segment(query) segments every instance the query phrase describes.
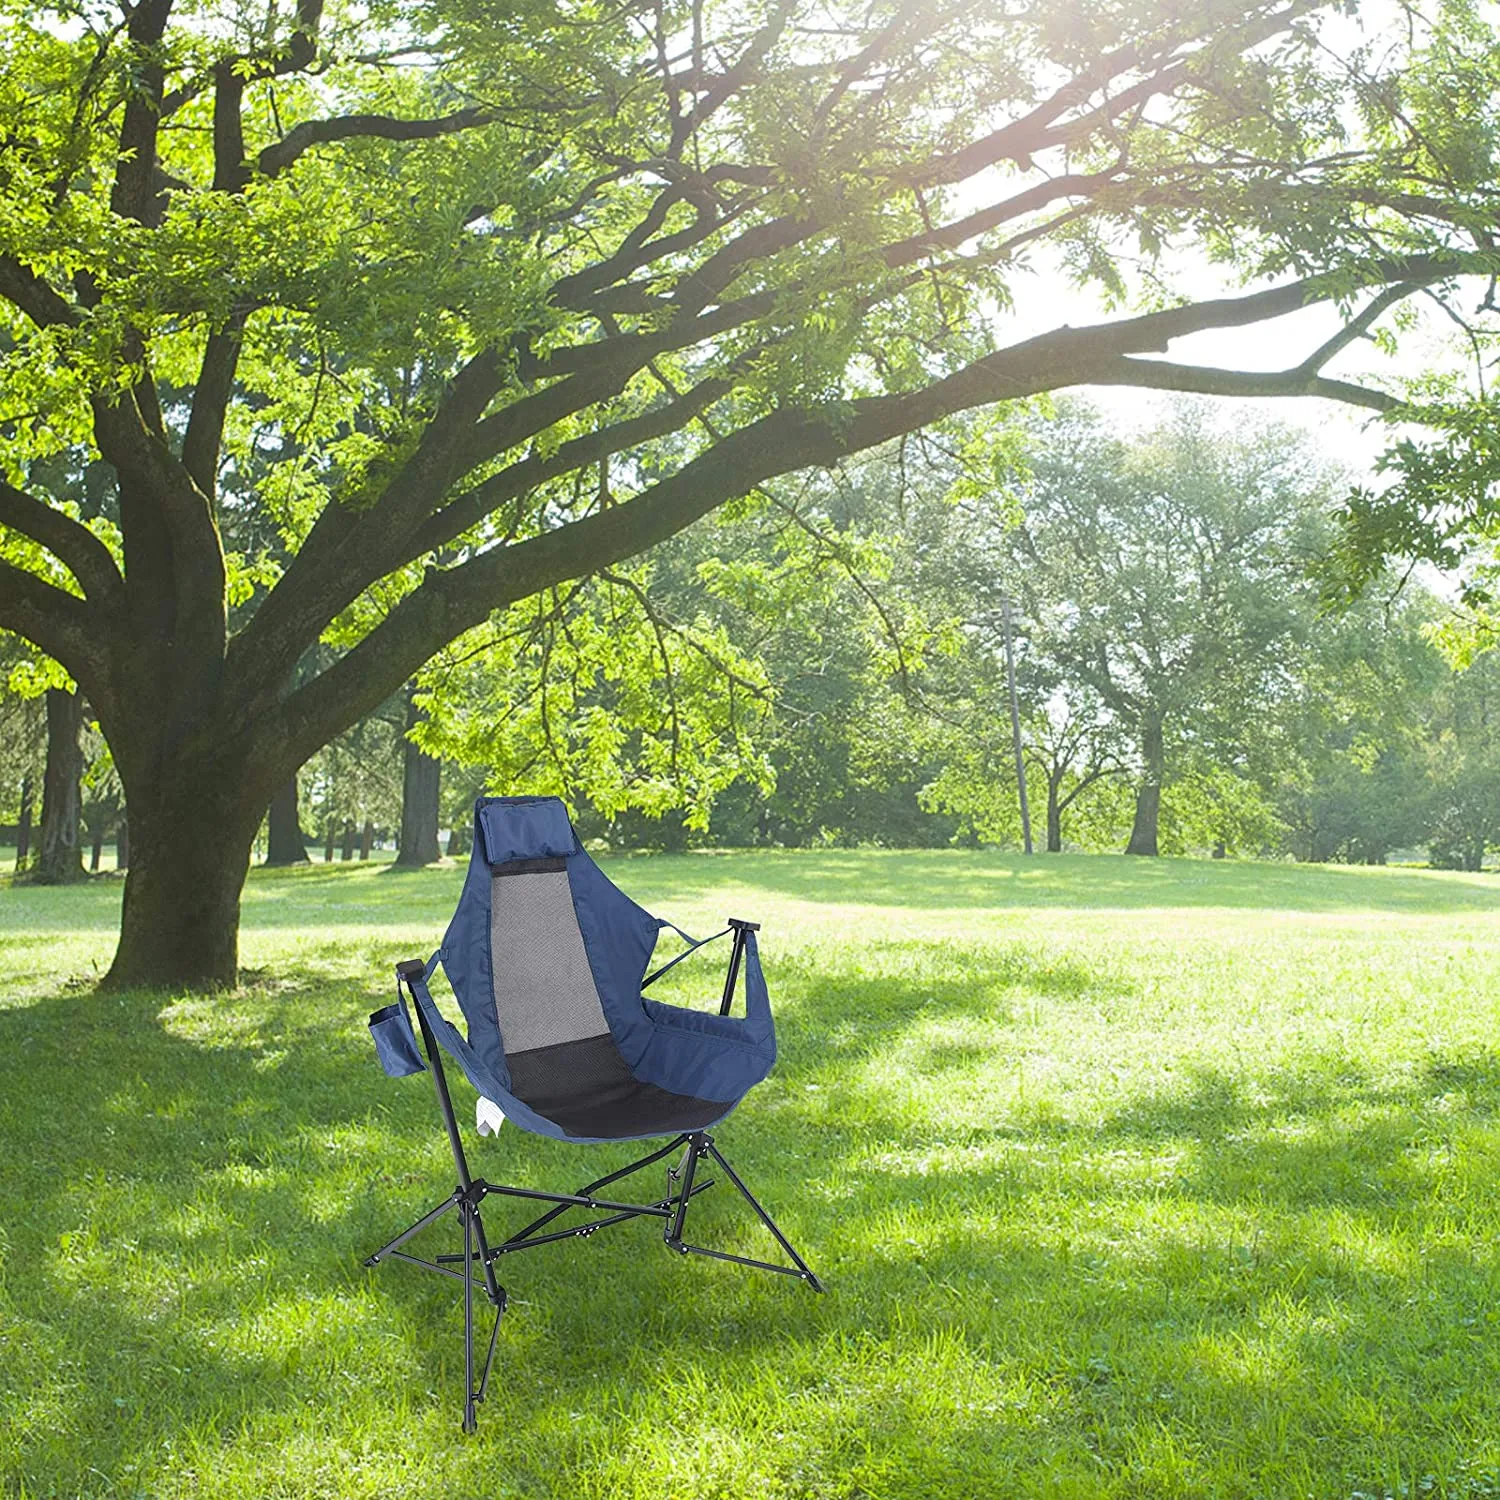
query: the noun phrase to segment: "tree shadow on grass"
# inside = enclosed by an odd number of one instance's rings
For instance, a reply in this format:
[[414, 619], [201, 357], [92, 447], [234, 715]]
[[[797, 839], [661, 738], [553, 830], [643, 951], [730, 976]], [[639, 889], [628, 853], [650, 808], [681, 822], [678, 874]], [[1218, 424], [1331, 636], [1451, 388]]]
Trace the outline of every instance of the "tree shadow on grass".
[[[845, 1139], [844, 1179], [860, 1183], [848, 1207], [860, 1239], [834, 1271], [871, 1307], [896, 1286], [947, 1316], [1054, 1388], [1104, 1465], [1129, 1472], [1153, 1432], [1193, 1446], [1195, 1432], [1217, 1431], [1218, 1458], [1239, 1447], [1256, 1493], [1293, 1493], [1267, 1476], [1309, 1465], [1323, 1473], [1321, 1494], [1384, 1493], [1428, 1473], [1433, 1494], [1470, 1494], [1471, 1464], [1489, 1453], [1475, 1438], [1500, 1419], [1500, 1327], [1494, 1311], [1500, 1271], [1491, 1183], [1500, 1148], [1500, 1054], [1439, 1054], [1401, 1077], [1369, 1077], [1341, 1059], [1247, 1080], [1202, 1068], [1180, 1088], [1139, 1096], [1100, 1122], [1040, 1121], [1020, 1137], [1003, 1124], [918, 1134], [899, 1150], [871, 1151], [867, 1140]], [[895, 1119], [867, 1132], [875, 1141], [898, 1139]]]
[[[1137, 1094], [1101, 1121], [1040, 1120], [1027, 1129], [981, 1114], [956, 1132], [915, 1120], [859, 1080], [862, 1062], [895, 1046], [931, 1074], [967, 1073], [983, 1062], [984, 1043], [943, 1036], [946, 1022], [1011, 1022], [1022, 1005], [1088, 1003], [1121, 987], [1112, 975], [1016, 945], [962, 953], [936, 943], [906, 964], [778, 967], [785, 1042], [780, 1070], [721, 1130], [724, 1148], [832, 1289], [824, 1300], [783, 1279], [670, 1257], [646, 1223], [501, 1262], [514, 1298], [479, 1447], [531, 1494], [566, 1491], [566, 1466], [551, 1446], [560, 1425], [601, 1450], [632, 1443], [642, 1406], [687, 1386], [729, 1390], [778, 1369], [829, 1411], [941, 1335], [956, 1349], [944, 1379], [977, 1383], [1012, 1378], [1031, 1395], [954, 1404], [934, 1449], [919, 1393], [894, 1387], [880, 1418], [882, 1439], [933, 1459], [924, 1494], [969, 1493], [1037, 1452], [1085, 1473], [1129, 1476], [1152, 1444], [1281, 1400], [1305, 1423], [1324, 1401], [1330, 1462], [1366, 1478], [1350, 1371], [1386, 1390], [1397, 1420], [1437, 1411], [1409, 1442], [1456, 1454], [1443, 1391], [1462, 1385], [1480, 1422], [1500, 1384], [1483, 1311], [1497, 1274], [1492, 1255], [1440, 1242], [1417, 1267], [1380, 1243], [1436, 1227], [1456, 1201], [1452, 1168], [1500, 1111], [1500, 1053], [1433, 1054], [1424, 1069], [1372, 1078], [1338, 1058], [1254, 1077], [1202, 1068], [1174, 1088]], [[26, 1484], [39, 1492], [129, 1493], [240, 1441], [290, 1444], [294, 1433], [356, 1434], [399, 1453], [410, 1423], [455, 1423], [462, 1379], [455, 1289], [409, 1266], [362, 1270], [362, 1256], [446, 1192], [453, 1178], [427, 1078], [383, 1079], [362, 1028], [382, 992], [289, 970], [276, 983], [212, 1001], [65, 995], [0, 1013], [0, 1273], [7, 1320], [0, 1398]], [[471, 1150], [476, 1172], [516, 1184], [572, 1188], [640, 1149], [582, 1149], [510, 1131]], [[702, 1201], [703, 1241], [754, 1255], [765, 1248], [732, 1195], [715, 1187]], [[1247, 1463], [1276, 1453], [1246, 1429]], [[830, 1421], [827, 1462], [858, 1464], [838, 1449]], [[453, 1069], [459, 1110], [472, 1106]], [[1263, 1366], [1242, 1356], [1260, 1340]]]
[[[301, 1427], [339, 1426], [351, 1398], [396, 1410], [413, 1397], [456, 1419], [463, 1385], [455, 1286], [400, 1264], [365, 1271], [362, 1258], [452, 1188], [453, 1170], [427, 1078], [386, 1081], [364, 1036], [363, 1015], [384, 997], [285, 972], [273, 987], [169, 1004], [157, 995], [61, 996], [0, 1012], [0, 1203], [0, 1309], [9, 1325], [0, 1388], [0, 1452], [17, 1445], [19, 1471], [32, 1490], [89, 1493], [99, 1476], [142, 1475], [180, 1455], [184, 1433], [236, 1433], [288, 1412]], [[642, 1367], [720, 1339], [719, 1355], [736, 1363], [807, 1329], [807, 1291], [777, 1277], [729, 1292], [733, 1271], [679, 1262], [644, 1222], [501, 1264], [517, 1295], [500, 1350], [506, 1373], [491, 1401], [490, 1421], [515, 1429], [603, 1387], [628, 1392]], [[586, 1150], [508, 1130], [500, 1143], [469, 1142], [475, 1170], [500, 1180], [567, 1190], [642, 1152], [640, 1146]], [[701, 1202], [704, 1233], [741, 1236], [751, 1224], [718, 1188]], [[497, 1237], [534, 1215], [534, 1207], [491, 1203], [486, 1214]], [[754, 1183], [770, 1202], [790, 1198], [774, 1171]], [[429, 1235], [426, 1251], [458, 1248], [456, 1225]], [[661, 1192], [662, 1168], [643, 1175], [647, 1200]], [[473, 1098], [453, 1068], [460, 1112]]]

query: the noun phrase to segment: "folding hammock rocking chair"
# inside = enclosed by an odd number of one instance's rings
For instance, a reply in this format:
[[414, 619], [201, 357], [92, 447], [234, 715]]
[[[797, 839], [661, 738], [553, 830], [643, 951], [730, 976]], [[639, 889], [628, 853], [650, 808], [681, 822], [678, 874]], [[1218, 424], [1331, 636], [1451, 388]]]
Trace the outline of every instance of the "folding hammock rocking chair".
[[[651, 916], [611, 883], [582, 849], [561, 800], [550, 797], [482, 798], [476, 804], [472, 859], [458, 907], [436, 955], [397, 964], [398, 1002], [371, 1015], [370, 1027], [381, 1063], [393, 1078], [430, 1068], [458, 1179], [454, 1192], [365, 1260], [401, 1259], [463, 1282], [466, 1393], [463, 1426], [472, 1433], [487, 1387], [506, 1299], [494, 1265], [501, 1256], [641, 1218], [660, 1221], [668, 1248], [795, 1276], [819, 1292], [822, 1284], [729, 1164], [709, 1133], [769, 1071], [775, 1059], [774, 1027], [752, 921], [732, 920], [717, 937], [734, 935], [718, 1014], [651, 1001], [642, 991], [701, 945], [676, 930], [691, 946], [648, 977], [647, 970], [659, 930], [673, 925]], [[519, 1128], [573, 1142], [598, 1143], [671, 1136], [667, 1144], [567, 1195], [499, 1185], [469, 1172], [438, 1045], [455, 1059], [473, 1086]], [[707, 1156], [738, 1190], [792, 1262], [784, 1265], [694, 1245], [684, 1238], [690, 1200], [713, 1183], [696, 1170]], [[492, 1195], [549, 1203], [547, 1211], [497, 1244], [487, 1236], [480, 1205]], [[662, 1197], [643, 1204], [599, 1196], [600, 1189], [677, 1153]], [[464, 1252], [423, 1259], [402, 1249], [413, 1236], [453, 1212], [462, 1224]], [[438, 1011], [427, 983], [441, 962], [468, 1026], [467, 1039]], [[495, 1311], [482, 1373], [475, 1379], [475, 1289], [480, 1290]], [[597, 1215], [569, 1228], [547, 1228], [575, 1207]], [[745, 1016], [729, 1015], [740, 971], [744, 970]], [[405, 1002], [410, 993], [428, 1060], [423, 1061]]]

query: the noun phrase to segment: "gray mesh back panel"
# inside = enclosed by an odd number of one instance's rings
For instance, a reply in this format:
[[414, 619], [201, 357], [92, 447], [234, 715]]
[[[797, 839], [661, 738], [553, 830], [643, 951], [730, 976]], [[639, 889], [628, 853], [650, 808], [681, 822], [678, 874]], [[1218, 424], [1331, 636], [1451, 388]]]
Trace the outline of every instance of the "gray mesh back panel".
[[578, 925], [566, 870], [492, 876], [490, 946], [496, 1013], [506, 1054], [609, 1034]]

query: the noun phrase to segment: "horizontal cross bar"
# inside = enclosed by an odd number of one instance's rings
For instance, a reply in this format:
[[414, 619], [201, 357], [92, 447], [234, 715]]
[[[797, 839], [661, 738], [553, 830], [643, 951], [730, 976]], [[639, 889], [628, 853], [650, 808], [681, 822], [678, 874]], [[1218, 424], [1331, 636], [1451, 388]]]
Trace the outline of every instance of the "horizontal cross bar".
[[[640, 1213], [633, 1211], [622, 1211], [608, 1216], [544, 1235], [518, 1235], [490, 1249], [489, 1258], [491, 1262], [500, 1255], [573, 1237], [586, 1237], [598, 1229], [639, 1217]], [[436, 1256], [437, 1262], [462, 1264], [464, 1256], [460, 1254]], [[709, 1179], [694, 1186], [691, 1197], [713, 1185], [714, 1179]], [[659, 1206], [665, 1211], [678, 1201], [674, 1198], [662, 1200]], [[478, 1261], [481, 1257], [476, 1253], [473, 1258]]]
[[581, 1195], [569, 1195], [497, 1185], [477, 1179], [474, 1185], [484, 1195], [495, 1194], [605, 1211], [618, 1211], [633, 1215], [668, 1217], [671, 1209], [652, 1205], [633, 1204]]

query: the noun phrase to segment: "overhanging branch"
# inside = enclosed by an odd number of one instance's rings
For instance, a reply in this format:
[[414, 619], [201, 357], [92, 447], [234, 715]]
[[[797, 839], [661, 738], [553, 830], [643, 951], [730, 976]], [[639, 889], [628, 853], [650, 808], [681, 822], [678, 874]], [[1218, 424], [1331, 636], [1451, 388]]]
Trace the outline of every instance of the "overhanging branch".
[[103, 605], [114, 605], [123, 598], [123, 581], [113, 558], [104, 543], [83, 525], [43, 500], [0, 480], [0, 524], [26, 536], [49, 551], [73, 574], [88, 596]]
[[1418, 284], [1399, 282], [1381, 292], [1353, 319], [1305, 359], [1299, 368], [1308, 373], [1316, 373], [1348, 345], [1366, 334], [1384, 312], [1419, 289]]
[[1376, 389], [1317, 375], [1302, 365], [1278, 372], [1246, 372], [1150, 359], [1122, 357], [1113, 368], [1093, 375], [1086, 384], [1129, 386], [1189, 393], [1236, 397], [1261, 397], [1316, 396], [1384, 413], [1403, 404], [1395, 397]]
[[0, 625], [29, 641], [62, 665], [96, 702], [107, 689], [104, 659], [98, 645], [95, 610], [84, 601], [11, 564], [0, 561]]
[[[1302, 367], [1270, 373], [1217, 370], [1137, 357], [1190, 333], [1256, 323], [1331, 297], [1332, 291], [1312, 278], [1236, 298], [1224, 298], [1078, 329], [1064, 328], [1001, 350], [921, 390], [859, 400], [816, 410], [784, 408], [719, 440], [710, 449], [624, 504], [605, 509], [518, 543], [495, 548], [455, 568], [433, 573], [360, 643], [267, 718], [263, 732], [288, 745], [288, 754], [312, 753], [325, 737], [377, 704], [441, 647], [494, 612], [549, 586], [589, 574], [643, 552], [754, 485], [801, 468], [824, 466], [960, 411], [1074, 385], [1109, 384], [1258, 396], [1315, 395], [1383, 411], [1397, 403], [1381, 392], [1311, 374]], [[1409, 283], [1440, 279], [1464, 268], [1449, 257], [1422, 257], [1368, 272]]]
[[460, 496], [422, 525], [410, 550], [415, 557], [447, 544], [499, 507], [537, 485], [591, 463], [677, 431], [733, 388], [730, 377], [704, 379], [677, 399], [646, 412], [600, 428], [564, 443], [552, 455], [533, 455], [515, 462]]
[[14, 305], [39, 327], [72, 325], [78, 319], [75, 311], [65, 298], [21, 261], [12, 256], [0, 256], [0, 296]]
[[257, 159], [258, 170], [266, 177], [274, 177], [287, 169], [305, 152], [317, 145], [357, 138], [375, 138], [392, 141], [408, 141], [432, 139], [492, 123], [496, 117], [495, 111], [482, 107], [470, 107], [442, 117], [419, 119], [407, 119], [368, 113], [305, 121], [293, 127], [282, 140], [261, 150]]
[[317, 39], [325, 0], [297, 0], [294, 30], [280, 54], [273, 58], [259, 58], [244, 54], [221, 59], [213, 68], [163, 96], [160, 118], [168, 119], [207, 88], [218, 68], [231, 68], [246, 83], [297, 73], [309, 68], [317, 56]]

